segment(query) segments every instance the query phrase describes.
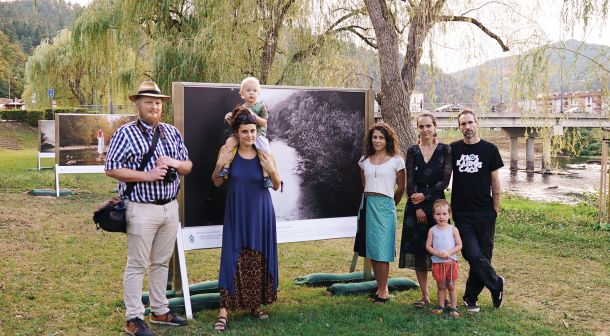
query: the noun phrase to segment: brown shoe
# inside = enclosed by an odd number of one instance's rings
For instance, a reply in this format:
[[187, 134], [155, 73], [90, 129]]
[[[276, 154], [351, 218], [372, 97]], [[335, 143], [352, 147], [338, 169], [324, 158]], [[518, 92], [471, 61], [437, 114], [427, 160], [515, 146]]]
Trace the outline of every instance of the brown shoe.
[[129, 320], [126, 324], [125, 331], [128, 335], [135, 336], [153, 336], [153, 334], [144, 321], [138, 318], [136, 318]]
[[150, 319], [150, 323], [177, 326], [184, 326], [188, 324], [188, 322], [186, 319], [182, 318], [170, 311], [166, 313], [161, 315], [157, 315], [154, 313], [152, 313]]

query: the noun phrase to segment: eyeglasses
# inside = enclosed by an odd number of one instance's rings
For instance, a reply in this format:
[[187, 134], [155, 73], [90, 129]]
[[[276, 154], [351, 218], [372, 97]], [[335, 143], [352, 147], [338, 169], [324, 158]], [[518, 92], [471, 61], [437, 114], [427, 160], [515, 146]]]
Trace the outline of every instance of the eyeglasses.
[[237, 119], [239, 122], [246, 123], [256, 123], [256, 116], [252, 114], [247, 114], [249, 115], [241, 114], [243, 115], [239, 115]]

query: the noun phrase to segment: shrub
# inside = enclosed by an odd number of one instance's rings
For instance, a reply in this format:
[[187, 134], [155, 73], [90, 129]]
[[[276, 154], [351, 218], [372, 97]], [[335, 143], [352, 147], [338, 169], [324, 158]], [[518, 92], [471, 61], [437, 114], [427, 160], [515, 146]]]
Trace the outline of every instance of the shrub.
[[37, 110], [29, 110], [31, 111], [27, 111], [27, 115], [26, 116], [27, 120], [26, 121], [28, 125], [35, 127], [38, 125], [38, 120], [44, 120], [45, 118], [45, 111]]
[[45, 114], [45, 120], [54, 120], [54, 109], [50, 108], [48, 108], [44, 110]]
[[0, 119], [6, 120], [8, 121], [23, 122], [35, 127], [38, 123], [38, 120], [54, 120], [55, 113], [90, 113], [90, 111], [84, 108], [62, 108], [58, 109], [30, 110], [6, 110], [0, 111]]
[[2, 119], [10, 121], [25, 122], [27, 121], [27, 110], [4, 110], [2, 113]]
[[54, 120], [54, 117], [56, 113], [76, 113], [81, 114], [92, 113], [96, 113], [93, 111], [91, 111], [85, 108], [59, 108], [51, 109], [53, 108], [48, 108], [44, 110], [44, 119], [47, 120]]

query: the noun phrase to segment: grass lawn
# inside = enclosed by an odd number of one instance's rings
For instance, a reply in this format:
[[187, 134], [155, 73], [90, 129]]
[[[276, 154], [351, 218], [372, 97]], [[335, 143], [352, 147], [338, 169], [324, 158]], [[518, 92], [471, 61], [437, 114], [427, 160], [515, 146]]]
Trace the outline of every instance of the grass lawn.
[[[315, 272], [347, 272], [352, 256], [353, 239], [284, 244], [280, 245], [280, 292], [278, 301], [267, 308], [271, 316], [269, 321], [257, 321], [240, 312], [231, 314], [228, 335], [475, 335], [610, 335], [610, 315], [607, 310], [610, 294], [610, 232], [596, 229], [596, 209], [586, 205], [573, 206], [539, 203], [517, 198], [503, 200], [496, 233], [494, 260], [495, 269], [506, 278], [506, 303], [502, 309], [493, 309], [488, 291], [484, 291], [480, 297], [481, 313], [474, 315], [465, 314], [459, 321], [431, 315], [429, 309], [417, 310], [409, 304], [419, 298], [418, 289], [400, 293], [387, 305], [373, 305], [363, 296], [333, 297], [325, 295], [325, 289], [295, 286], [293, 278]], [[26, 149], [18, 151], [0, 150], [0, 299], [0, 335], [118, 335], [123, 328], [122, 277], [126, 256], [126, 236], [119, 234], [105, 234], [95, 230], [91, 218], [94, 208], [111, 195], [116, 183], [109, 178], [97, 174], [61, 175], [62, 187], [78, 191], [78, 195], [61, 198], [28, 196], [26, 192], [34, 188], [54, 188], [53, 170], [33, 171], [28, 169], [36, 166], [35, 131], [28, 135], [19, 130], [19, 140]], [[219, 250], [187, 252], [190, 281], [197, 282], [216, 278], [219, 265]], [[195, 319], [185, 328], [152, 328], [158, 335], [211, 335], [216, 311], [203, 311], [195, 314]], [[391, 266], [391, 276], [415, 278], [414, 271], [399, 269], [394, 262]], [[468, 265], [463, 261], [457, 291], [462, 296]], [[0, 127], [4, 136], [13, 131]], [[399, 219], [402, 223], [402, 205]], [[53, 163], [45, 161], [44, 167]]]

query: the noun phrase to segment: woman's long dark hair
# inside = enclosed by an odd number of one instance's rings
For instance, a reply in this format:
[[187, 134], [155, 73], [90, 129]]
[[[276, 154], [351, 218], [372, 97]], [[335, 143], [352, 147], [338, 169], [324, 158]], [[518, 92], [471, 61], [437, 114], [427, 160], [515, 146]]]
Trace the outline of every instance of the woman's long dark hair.
[[372, 141], [372, 138], [374, 131], [379, 131], [384, 135], [386, 142], [386, 151], [392, 156], [401, 155], [400, 150], [399, 141], [396, 132], [387, 123], [381, 122], [377, 123], [370, 128], [367, 134], [364, 151], [364, 157], [366, 158], [372, 156], [375, 152]]
[[241, 105], [237, 105], [234, 109], [232, 113], [232, 130], [236, 133], [241, 125], [245, 125], [252, 124], [256, 125], [256, 116], [252, 114], [249, 110]]

